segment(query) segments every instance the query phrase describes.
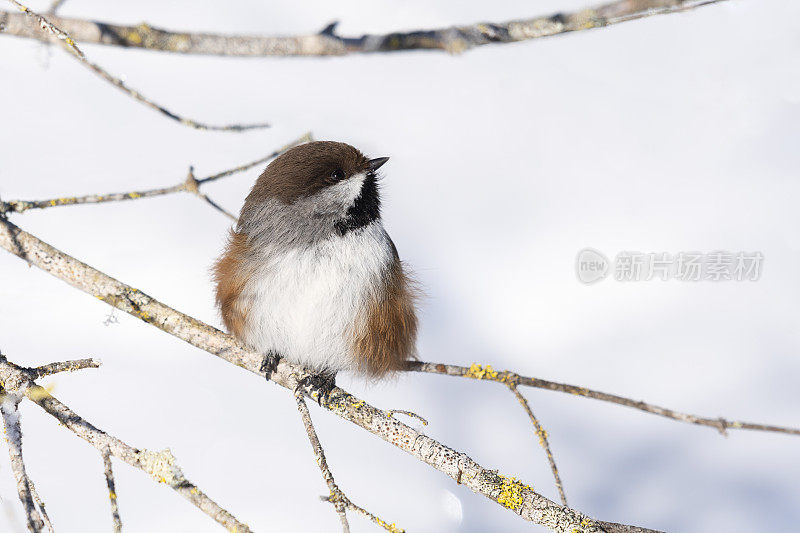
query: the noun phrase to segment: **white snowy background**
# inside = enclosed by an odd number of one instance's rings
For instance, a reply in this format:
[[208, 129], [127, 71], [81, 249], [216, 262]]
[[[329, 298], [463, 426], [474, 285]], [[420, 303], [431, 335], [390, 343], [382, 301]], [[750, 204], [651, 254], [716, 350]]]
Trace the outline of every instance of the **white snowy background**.
[[[271, 121], [273, 129], [238, 134], [199, 132], [167, 120], [106, 85], [61, 51], [27, 40], [0, 35], [0, 195], [6, 199], [36, 199], [157, 187], [181, 181], [191, 163], [200, 177], [257, 158], [311, 129], [317, 139], [347, 140], [373, 157], [389, 155], [383, 184], [386, 226], [425, 289], [419, 349], [422, 359], [469, 365], [472, 361], [608, 391], [699, 414], [798, 426], [800, 360], [798, 124], [800, 117], [800, 4], [775, 0], [737, 0], [708, 8], [512, 45], [486, 46], [459, 56], [420, 52], [329, 58], [214, 58], [83, 45], [88, 56], [173, 111], [210, 123]], [[11, 360], [28, 365], [91, 356], [103, 359], [103, 368], [49, 378], [54, 394], [94, 424], [138, 447], [171, 448], [187, 476], [256, 531], [337, 531], [337, 517], [318, 497], [327, 493], [288, 393], [120, 312], [118, 325], [103, 326], [109, 307], [5, 253], [0, 253], [0, 348]], [[552, 392], [524, 390], [550, 437], [571, 505], [599, 518], [680, 532], [793, 530], [800, 521], [800, 439], [779, 435], [732, 431], [727, 439], [711, 429], [681, 424], [628, 409]], [[149, 200], [32, 211], [12, 219], [54, 246], [202, 320], [219, 326], [208, 272], [231, 222], [188, 194]], [[69, 0], [61, 14], [187, 30], [272, 34], [313, 33], [337, 18], [344, 35], [517, 18], [579, 8], [586, 0], [495, 1], [197, 2]], [[313, 406], [312, 413], [337, 481], [354, 501], [412, 532], [529, 531], [535, 527], [389, 445]], [[557, 499], [546, 461], [524, 413], [501, 385], [412, 373], [374, 386], [344, 375], [339, 383], [379, 407], [413, 410], [431, 421], [425, 433]], [[109, 531], [110, 513], [99, 454], [32, 404], [22, 406], [26, 461], [58, 532]], [[586, 245], [606, 252], [761, 251], [766, 259], [758, 282], [602, 282], [588, 287], [575, 279], [574, 257]], [[124, 529], [133, 532], [215, 532], [220, 527], [165, 486], [155, 485], [144, 473], [116, 462], [117, 489]], [[0, 531], [25, 531], [5, 449], [0, 456]], [[207, 193], [236, 212], [260, 168], [208, 187]], [[373, 525], [353, 515], [354, 532], [378, 531]]]

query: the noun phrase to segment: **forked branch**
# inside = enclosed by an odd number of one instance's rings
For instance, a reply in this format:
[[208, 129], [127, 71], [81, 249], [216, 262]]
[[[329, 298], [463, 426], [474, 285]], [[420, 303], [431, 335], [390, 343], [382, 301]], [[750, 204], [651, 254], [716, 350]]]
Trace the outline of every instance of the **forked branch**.
[[22, 200], [0, 201], [0, 216], [10, 213], [20, 213], [33, 209], [43, 209], [62, 206], [105, 203], [143, 199], [183, 192], [187, 192], [199, 197], [230, 218], [237, 218], [213, 202], [200, 188], [204, 185], [234, 175], [270, 161], [285, 151], [295, 146], [312, 140], [312, 134], [308, 132], [295, 140], [265, 156], [245, 164], [198, 179], [191, 170], [185, 179], [176, 184], [167, 187], [135, 191], [79, 196], [60, 197], [44, 200]]
[[[157, 482], [166, 484], [228, 530], [237, 533], [251, 532], [247, 525], [241, 522], [211, 499], [195, 485], [186, 479], [169, 449], [159, 451], [141, 450], [133, 447], [97, 428], [50, 394], [47, 390], [36, 384], [31, 377], [37, 370], [21, 367], [10, 362], [0, 355], [0, 381], [4, 394], [19, 399], [22, 395], [35, 403], [60, 422], [64, 426], [98, 450], [102, 454], [109, 454], [147, 473]], [[23, 493], [21, 487], [20, 496], [25, 506], [31, 531], [41, 531], [41, 522], [38, 513], [31, 514], [29, 491]], [[18, 456], [17, 463], [21, 465], [21, 449], [17, 446], [18, 440], [9, 440], [13, 463]], [[11, 425], [13, 433], [19, 429], [14, 426], [14, 417], [7, 414], [8, 410], [4, 408], [3, 414], [7, 426]], [[69, 363], [55, 363], [41, 368], [69, 367]], [[27, 480], [26, 485], [33, 485]], [[36, 529], [30, 524], [35, 524]]]

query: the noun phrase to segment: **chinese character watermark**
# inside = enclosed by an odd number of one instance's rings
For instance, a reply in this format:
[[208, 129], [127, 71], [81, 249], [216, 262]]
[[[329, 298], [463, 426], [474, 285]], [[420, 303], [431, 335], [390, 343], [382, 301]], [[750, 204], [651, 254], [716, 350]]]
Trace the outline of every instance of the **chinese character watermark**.
[[599, 251], [589, 248], [579, 251], [576, 262], [576, 273], [579, 280], [584, 283], [589, 284], [605, 279], [611, 272], [616, 281], [649, 281], [653, 279], [687, 281], [756, 281], [760, 278], [764, 257], [761, 252], [740, 252], [714, 251], [707, 253], [688, 251], [672, 254], [664, 252], [658, 253], [646, 253], [630, 251], [619, 252], [612, 262]]

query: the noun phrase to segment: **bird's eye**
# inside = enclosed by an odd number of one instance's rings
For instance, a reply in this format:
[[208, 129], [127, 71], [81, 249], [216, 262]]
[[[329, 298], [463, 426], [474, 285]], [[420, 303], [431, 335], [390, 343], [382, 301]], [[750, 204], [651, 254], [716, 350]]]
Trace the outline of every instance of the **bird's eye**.
[[333, 171], [330, 178], [336, 181], [340, 181], [344, 179], [345, 178], [345, 174], [341, 169], [337, 169]]

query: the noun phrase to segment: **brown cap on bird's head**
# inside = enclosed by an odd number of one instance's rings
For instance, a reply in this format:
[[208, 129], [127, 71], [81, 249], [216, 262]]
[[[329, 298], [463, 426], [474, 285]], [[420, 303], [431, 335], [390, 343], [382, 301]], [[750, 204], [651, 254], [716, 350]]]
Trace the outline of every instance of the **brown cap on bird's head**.
[[258, 179], [246, 201], [256, 201], [271, 198], [275, 198], [289, 205], [299, 198], [310, 196], [323, 189], [361, 173], [369, 174], [375, 171], [386, 162], [388, 158], [369, 159], [358, 150], [349, 144], [332, 141], [316, 141], [297, 146], [287, 151], [270, 163]]

